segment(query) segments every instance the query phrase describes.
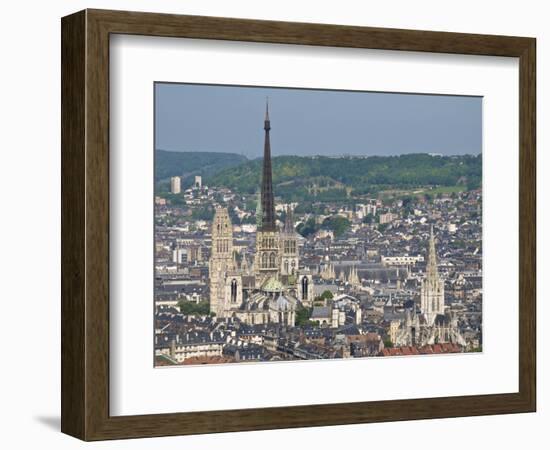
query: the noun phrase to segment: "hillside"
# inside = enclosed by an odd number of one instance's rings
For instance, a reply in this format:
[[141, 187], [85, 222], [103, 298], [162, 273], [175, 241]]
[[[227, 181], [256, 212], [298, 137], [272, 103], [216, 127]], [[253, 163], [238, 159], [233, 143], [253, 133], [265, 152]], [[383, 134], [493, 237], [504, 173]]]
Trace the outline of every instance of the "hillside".
[[[448, 157], [432, 156], [425, 154], [410, 154], [408, 155], [381, 157], [313, 157], [281, 156], [273, 158], [273, 178], [276, 194], [290, 200], [302, 200], [314, 196], [318, 199], [329, 200], [333, 197], [341, 197], [344, 190], [358, 195], [377, 192], [384, 189], [406, 189], [419, 186], [449, 186], [464, 185], [470, 188], [480, 187], [482, 170], [482, 157], [469, 155]], [[223, 170], [209, 178], [208, 183], [213, 186], [224, 186], [241, 193], [254, 193], [260, 185], [262, 159], [255, 159], [244, 163], [238, 166]]]
[[185, 179], [195, 175], [201, 175], [206, 178], [210, 177], [225, 169], [237, 166], [246, 162], [247, 158], [241, 155], [230, 153], [202, 152], [176, 152], [161, 150], [156, 150], [155, 157], [155, 182], [159, 182], [164, 181], [173, 176], [180, 176]]

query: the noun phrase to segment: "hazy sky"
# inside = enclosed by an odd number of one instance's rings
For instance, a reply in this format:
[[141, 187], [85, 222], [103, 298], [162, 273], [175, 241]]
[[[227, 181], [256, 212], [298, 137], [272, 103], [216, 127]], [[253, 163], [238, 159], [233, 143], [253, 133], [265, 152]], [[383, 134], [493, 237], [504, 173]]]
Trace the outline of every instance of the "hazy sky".
[[393, 155], [406, 153], [481, 154], [482, 130], [482, 99], [478, 97], [402, 94], [315, 90], [156, 83], [156, 95], [156, 148], [174, 151], [207, 151], [239, 153], [251, 158], [260, 157], [263, 151], [263, 123], [266, 97], [269, 97], [271, 125], [271, 142], [273, 155], [289, 154], [302, 155]]

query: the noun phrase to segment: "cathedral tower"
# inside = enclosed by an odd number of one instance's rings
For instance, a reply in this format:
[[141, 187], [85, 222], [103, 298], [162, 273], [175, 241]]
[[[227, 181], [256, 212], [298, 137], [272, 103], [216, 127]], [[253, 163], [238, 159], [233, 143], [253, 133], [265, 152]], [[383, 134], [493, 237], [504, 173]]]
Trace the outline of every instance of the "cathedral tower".
[[270, 124], [268, 104], [266, 102], [266, 110], [264, 123], [265, 137], [264, 143], [263, 164], [261, 195], [261, 225], [256, 234], [256, 253], [254, 266], [257, 285], [261, 285], [268, 279], [273, 277], [278, 279], [280, 263], [279, 246], [279, 234], [276, 228], [275, 217], [274, 199], [272, 181], [271, 149], [270, 144]]
[[423, 280], [421, 290], [421, 311], [424, 315], [429, 326], [433, 325], [437, 315], [444, 315], [444, 281], [439, 277], [437, 265], [435, 243], [432, 225], [430, 232], [429, 252], [427, 265], [426, 278]]
[[280, 237], [281, 270], [281, 275], [295, 275], [298, 269], [299, 260], [298, 255], [298, 248], [297, 235], [294, 228], [294, 223], [292, 209], [289, 205], [286, 210], [286, 214], [284, 227]]
[[234, 270], [233, 245], [233, 234], [232, 225], [227, 208], [216, 208], [212, 226], [212, 252], [209, 265], [210, 287], [210, 311], [220, 316], [220, 314], [225, 296], [226, 285], [225, 280], [227, 273]]

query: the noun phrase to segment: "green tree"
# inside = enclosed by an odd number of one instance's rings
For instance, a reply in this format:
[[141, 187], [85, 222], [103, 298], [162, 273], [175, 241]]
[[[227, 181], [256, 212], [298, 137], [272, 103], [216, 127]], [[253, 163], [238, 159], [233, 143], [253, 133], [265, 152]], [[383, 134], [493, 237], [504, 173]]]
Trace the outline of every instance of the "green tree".
[[372, 213], [368, 213], [363, 219], [363, 223], [368, 224], [372, 224], [374, 222], [375, 218], [373, 214]]
[[379, 224], [378, 226], [378, 230], [380, 233], [384, 233], [387, 229], [388, 228], [388, 224]]
[[307, 237], [313, 234], [317, 231], [319, 227], [316, 223], [314, 218], [310, 218], [304, 223], [300, 223], [297, 227], [296, 229], [298, 233], [302, 235], [303, 237]]
[[178, 303], [179, 308], [181, 313], [187, 315], [198, 315], [202, 316], [210, 314], [210, 303], [207, 301], [202, 301], [197, 303], [183, 300]]
[[411, 206], [412, 202], [412, 197], [410, 196], [404, 196], [402, 200], [402, 206], [403, 208], [407, 208]]
[[311, 316], [313, 308], [303, 307], [305, 306], [301, 306], [296, 309], [296, 326], [302, 326], [311, 324], [310, 321]]
[[346, 218], [341, 216], [333, 216], [325, 219], [322, 226], [323, 228], [328, 229], [334, 232], [335, 236], [339, 237], [343, 234], [349, 229], [351, 225], [350, 221]]
[[204, 207], [199, 207], [194, 209], [192, 213], [192, 218], [195, 220], [203, 220], [210, 221], [213, 219], [214, 215], [214, 209], [210, 206], [202, 206]]

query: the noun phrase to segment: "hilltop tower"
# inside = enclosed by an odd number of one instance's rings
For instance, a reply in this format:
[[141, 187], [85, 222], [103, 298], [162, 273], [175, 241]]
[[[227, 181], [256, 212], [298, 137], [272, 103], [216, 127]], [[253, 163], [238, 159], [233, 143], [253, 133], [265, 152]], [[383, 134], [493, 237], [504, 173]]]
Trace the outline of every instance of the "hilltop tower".
[[424, 315], [429, 326], [433, 325], [435, 320], [438, 315], [444, 315], [444, 281], [440, 278], [438, 272], [434, 235], [432, 225], [430, 232], [429, 251], [427, 266], [426, 277], [423, 281], [421, 289], [421, 311]]

